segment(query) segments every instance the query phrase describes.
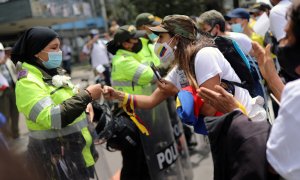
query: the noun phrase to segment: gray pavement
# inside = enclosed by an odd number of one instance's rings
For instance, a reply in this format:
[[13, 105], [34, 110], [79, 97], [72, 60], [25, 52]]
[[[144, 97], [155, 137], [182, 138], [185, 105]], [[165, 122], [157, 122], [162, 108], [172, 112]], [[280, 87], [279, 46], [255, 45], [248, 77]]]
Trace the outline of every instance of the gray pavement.
[[[207, 144], [202, 136], [196, 134], [196, 140], [199, 144], [193, 149], [195, 150], [190, 151], [190, 158], [193, 168], [193, 174], [194, 180], [209, 180], [213, 179], [213, 168], [211, 154]], [[97, 145], [97, 149], [99, 153], [100, 157], [96, 165], [96, 169], [100, 180], [112, 180], [118, 179], [117, 175], [120, 170], [122, 166], [122, 158], [120, 152], [110, 152], [105, 149], [105, 144], [103, 145]], [[21, 135], [19, 139], [15, 140], [8, 140], [10, 148], [16, 152], [19, 153], [25, 152], [28, 141], [28, 132], [23, 115], [20, 115], [19, 128], [20, 126], [20, 133]], [[78, 66], [73, 69], [72, 79], [75, 84], [81, 82], [81, 79], [87, 79], [89, 83], [92, 83], [94, 80], [93, 72], [89, 66]]]

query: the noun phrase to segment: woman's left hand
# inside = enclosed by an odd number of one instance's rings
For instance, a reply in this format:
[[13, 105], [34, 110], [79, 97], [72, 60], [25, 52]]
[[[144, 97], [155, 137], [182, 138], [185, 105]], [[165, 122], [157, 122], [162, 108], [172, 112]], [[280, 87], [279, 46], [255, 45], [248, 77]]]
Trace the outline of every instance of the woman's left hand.
[[175, 96], [179, 91], [177, 87], [171, 82], [164, 79], [159, 80], [161, 81], [157, 81], [157, 85], [161, 92], [169, 97], [170, 96]]
[[89, 116], [89, 121], [92, 122], [93, 122], [94, 116], [94, 111], [91, 103], [90, 102], [87, 106], [86, 111], [87, 114], [89, 114], [88, 118]]
[[212, 106], [218, 111], [223, 113], [227, 113], [233, 111], [233, 110], [238, 108], [238, 106], [235, 99], [232, 94], [229, 93], [220, 86], [216, 84], [215, 89], [217, 91], [213, 91], [209, 89], [202, 87], [201, 87], [198, 89], [197, 90], [198, 94], [204, 101]]

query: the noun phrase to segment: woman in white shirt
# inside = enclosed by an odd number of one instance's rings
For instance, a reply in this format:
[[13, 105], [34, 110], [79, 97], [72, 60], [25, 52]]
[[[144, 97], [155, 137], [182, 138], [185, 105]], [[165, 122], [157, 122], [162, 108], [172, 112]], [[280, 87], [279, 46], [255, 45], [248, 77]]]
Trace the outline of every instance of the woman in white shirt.
[[[159, 35], [159, 39], [155, 45], [155, 52], [162, 62], [171, 61], [175, 64], [174, 68], [169, 72], [165, 80], [161, 80], [158, 84], [159, 88], [156, 89], [151, 96], [144, 96], [136, 95], [134, 98], [136, 102], [136, 107], [141, 108], [151, 108], [164, 100], [169, 96], [173, 96], [177, 94], [179, 90], [189, 85], [196, 89], [200, 87], [205, 87], [214, 91], [214, 86], [220, 84], [222, 79], [239, 83], [241, 82], [238, 76], [219, 50], [214, 46], [213, 41], [209, 38], [201, 35], [199, 40], [197, 40], [197, 30], [194, 22], [189, 17], [182, 15], [171, 15], [165, 17], [160, 26], [149, 28], [155, 33]], [[235, 86], [234, 95], [239, 102], [245, 107], [248, 113], [250, 113], [252, 109], [251, 100], [248, 90]], [[217, 111], [207, 103], [205, 103], [201, 109], [201, 114], [208, 116], [214, 115]], [[114, 97], [123, 100], [124, 98], [124, 93], [120, 92], [116, 93], [112, 93]]]

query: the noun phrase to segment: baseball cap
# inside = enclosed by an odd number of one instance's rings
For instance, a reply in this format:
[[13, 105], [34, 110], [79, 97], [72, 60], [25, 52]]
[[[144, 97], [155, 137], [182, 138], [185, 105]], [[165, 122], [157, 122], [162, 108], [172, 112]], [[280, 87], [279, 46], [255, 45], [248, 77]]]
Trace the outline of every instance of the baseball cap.
[[156, 21], [154, 15], [149, 13], [143, 13], [139, 14], [136, 18], [136, 26], [138, 27], [144, 25], [156, 26], [160, 24], [160, 22]]
[[168, 15], [170, 16], [165, 16], [162, 22], [159, 26], [151, 27], [149, 27], [150, 30], [155, 33], [162, 33], [164, 32], [179, 35], [186, 38], [193, 40], [196, 39], [197, 33], [197, 29], [195, 24], [193, 20], [187, 16], [183, 15]]
[[226, 19], [237, 18], [248, 19], [249, 21], [250, 15], [249, 13], [246, 9], [242, 8], [237, 8], [235, 9], [234, 9], [231, 11], [226, 15], [225, 16]]
[[116, 32], [114, 36], [114, 42], [119, 44], [128, 40], [132, 38], [137, 38], [142, 37], [144, 36], [146, 32], [141, 30], [136, 30], [135, 26], [131, 25], [126, 25], [119, 27]]

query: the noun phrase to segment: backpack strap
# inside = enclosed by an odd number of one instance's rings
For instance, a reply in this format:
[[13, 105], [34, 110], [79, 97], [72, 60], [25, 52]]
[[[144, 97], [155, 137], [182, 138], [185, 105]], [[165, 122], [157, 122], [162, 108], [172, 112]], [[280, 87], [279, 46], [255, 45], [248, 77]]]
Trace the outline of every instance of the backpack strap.
[[233, 95], [235, 95], [235, 86], [248, 90], [247, 83], [245, 81], [240, 83], [232, 81], [224, 80], [226, 79], [221, 79], [221, 86], [228, 92]]

